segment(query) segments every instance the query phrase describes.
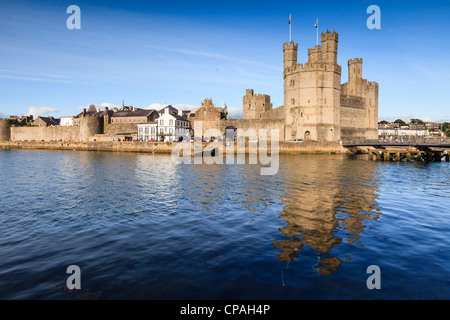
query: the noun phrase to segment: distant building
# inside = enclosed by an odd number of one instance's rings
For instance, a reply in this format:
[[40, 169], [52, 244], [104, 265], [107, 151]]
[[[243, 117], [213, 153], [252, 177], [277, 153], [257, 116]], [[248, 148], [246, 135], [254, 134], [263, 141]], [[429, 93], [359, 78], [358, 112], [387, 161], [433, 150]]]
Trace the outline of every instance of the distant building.
[[16, 120], [15, 126], [20, 126], [31, 125], [33, 121], [33, 115], [30, 115], [26, 116], [10, 116], [9, 119], [12, 120]]
[[187, 113], [183, 114], [183, 111], [177, 109], [171, 106], [168, 106], [158, 111], [159, 117], [157, 120], [157, 125], [158, 141], [177, 141], [190, 139], [191, 135], [191, 128], [190, 123], [187, 119], [186, 114]]
[[195, 121], [207, 121], [219, 119], [219, 120], [227, 118], [228, 112], [226, 104], [223, 108], [215, 106], [212, 101], [212, 99], [205, 99], [201, 104], [201, 106], [189, 112], [189, 116], [190, 120]]
[[34, 126], [45, 127], [52, 126], [56, 126], [60, 124], [60, 119], [57, 119], [51, 116], [47, 117], [43, 117], [39, 116], [37, 119], [32, 122], [33, 127]]
[[140, 109], [131, 107], [131, 110], [129, 108], [115, 112], [111, 115], [111, 123], [133, 123], [137, 124], [142, 123], [150, 123], [155, 121], [158, 117], [158, 112], [153, 109]]
[[73, 122], [74, 118], [73, 116], [68, 116], [64, 117], [61, 117], [60, 120], [60, 125], [63, 126], [73, 126], [74, 120]]
[[412, 137], [422, 138], [428, 136], [428, 130], [424, 129], [416, 129], [396, 128], [380, 128], [382, 129], [378, 129], [378, 134], [379, 138], [386, 139], [408, 138], [414, 138]]
[[91, 116], [100, 118], [103, 117], [105, 123], [109, 123], [110, 122], [110, 118], [114, 112], [106, 107], [105, 109], [101, 111], [96, 109], [95, 105], [92, 104], [87, 110], [85, 109], [80, 113], [74, 117], [73, 118], [73, 125], [75, 126], [79, 126], [80, 124], [81, 118], [84, 116]]
[[153, 123], [142, 124], [138, 124], [137, 126], [138, 130], [138, 140], [141, 141], [158, 141], [157, 126], [157, 122], [153, 122]]

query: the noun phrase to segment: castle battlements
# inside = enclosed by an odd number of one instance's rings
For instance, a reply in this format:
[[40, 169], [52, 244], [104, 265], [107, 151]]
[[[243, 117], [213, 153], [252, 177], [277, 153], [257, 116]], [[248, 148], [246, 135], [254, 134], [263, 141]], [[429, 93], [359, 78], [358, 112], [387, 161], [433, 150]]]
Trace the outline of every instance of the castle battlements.
[[348, 63], [349, 65], [353, 64], [357, 64], [357, 63], [361, 64], [363, 63], [363, 59], [361, 58], [356, 58], [348, 60]]
[[328, 30], [326, 32], [321, 34], [321, 40], [322, 42], [328, 40], [333, 40], [338, 41], [339, 37], [338, 32], [337, 34], [334, 30], [332, 33]]
[[247, 89], [246, 91], [246, 95], [247, 97], [251, 97], [254, 100], [265, 100], [269, 99], [270, 101], [270, 96], [265, 94], [254, 94], [254, 90], [252, 89]]
[[298, 50], [298, 44], [296, 44], [292, 41], [289, 43], [287, 42], [283, 44], [283, 48], [286, 49], [291, 49]]
[[300, 63], [292, 67], [289, 67], [285, 69], [285, 75], [288, 75], [300, 72], [317, 71], [331, 71], [339, 73], [341, 73], [342, 69], [342, 67], [338, 65], [329, 63], [327, 62], [322, 62], [318, 61], [320, 62], [308, 62], [304, 64]]

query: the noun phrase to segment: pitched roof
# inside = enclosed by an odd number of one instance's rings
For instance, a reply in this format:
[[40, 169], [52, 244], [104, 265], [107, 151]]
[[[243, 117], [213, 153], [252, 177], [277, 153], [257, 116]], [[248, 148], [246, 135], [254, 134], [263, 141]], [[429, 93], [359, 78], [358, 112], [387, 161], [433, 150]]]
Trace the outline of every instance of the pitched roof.
[[38, 121], [36, 120], [40, 119], [45, 122], [47, 126], [58, 125], [59, 125], [60, 121], [60, 119], [58, 119], [51, 117], [44, 117], [40, 116], [34, 121]]
[[152, 109], [134, 109], [136, 110], [128, 111], [118, 111], [113, 113], [112, 117], [145, 117], [149, 115], [156, 110]]
[[169, 105], [159, 110], [158, 113], [164, 113], [166, 108], [169, 108], [169, 113], [178, 113], [178, 109], [175, 108], [171, 105]]

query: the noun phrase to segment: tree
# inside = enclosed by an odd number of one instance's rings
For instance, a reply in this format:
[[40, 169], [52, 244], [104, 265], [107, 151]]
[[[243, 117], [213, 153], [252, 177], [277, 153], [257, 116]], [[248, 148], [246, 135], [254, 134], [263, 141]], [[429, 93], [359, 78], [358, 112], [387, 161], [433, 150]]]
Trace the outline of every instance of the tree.
[[383, 125], [388, 124], [388, 121], [384, 120], [383, 120], [378, 123]]
[[441, 131], [445, 133], [446, 137], [450, 137], [450, 123], [446, 122], [445, 122], [439, 127], [441, 127]]
[[423, 125], [426, 123], [420, 119], [411, 119], [410, 123], [412, 124]]
[[16, 119], [6, 119], [6, 124], [7, 122], [8, 126], [16, 125], [18, 122], [18, 120]]
[[407, 123], [405, 122], [401, 119], [398, 119], [393, 122], [396, 123], [397, 123], [401, 126], [407, 126]]

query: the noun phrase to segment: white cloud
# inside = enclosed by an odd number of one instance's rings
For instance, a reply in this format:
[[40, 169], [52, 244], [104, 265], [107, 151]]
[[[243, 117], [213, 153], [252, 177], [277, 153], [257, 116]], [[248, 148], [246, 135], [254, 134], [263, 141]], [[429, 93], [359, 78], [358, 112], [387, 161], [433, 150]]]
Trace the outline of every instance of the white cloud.
[[176, 104], [178, 105], [173, 105], [173, 107], [177, 108], [175, 109], [184, 110], [192, 110], [199, 107], [200, 106], [196, 106], [187, 104]]
[[161, 104], [157, 103], [153, 103], [148, 106], [142, 109], [152, 109], [159, 110], [169, 105], [167, 104]]
[[33, 107], [29, 107], [28, 114], [26, 115], [33, 115], [34, 118], [41, 116], [59, 112], [59, 110], [54, 108], [44, 107], [37, 107], [31, 106]]
[[[192, 110], [198, 107], [198, 106], [191, 105], [187, 104], [177, 104], [175, 105], [171, 105], [175, 108], [179, 110]], [[159, 110], [169, 105], [167, 104], [153, 103], [143, 109], [152, 109]]]
[[228, 108], [228, 117], [231, 117], [233, 119], [242, 119], [243, 117], [243, 112], [242, 108], [238, 108], [237, 107], [233, 108]]

